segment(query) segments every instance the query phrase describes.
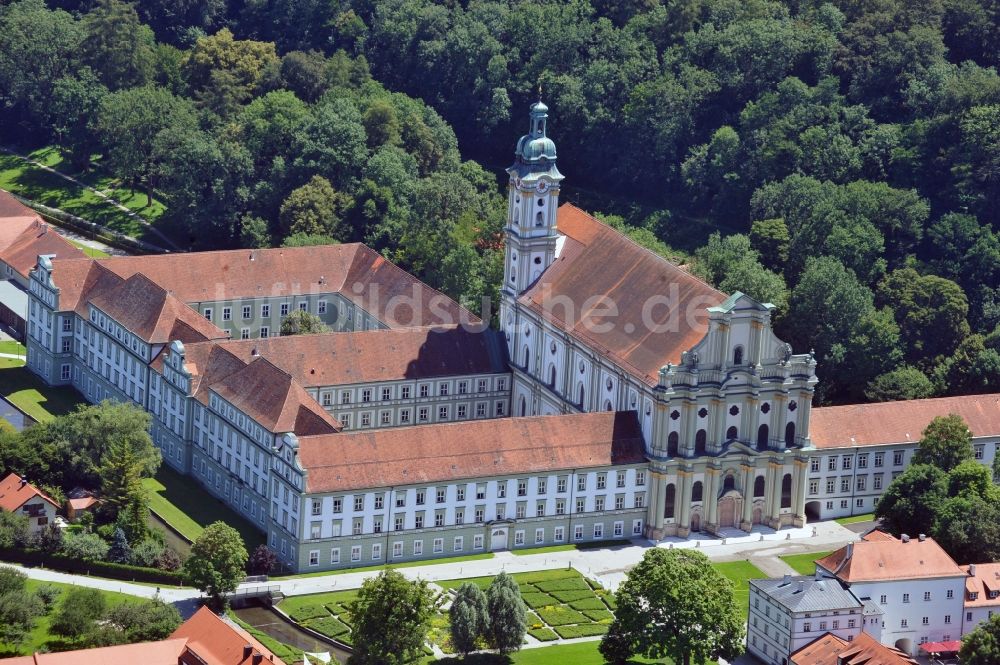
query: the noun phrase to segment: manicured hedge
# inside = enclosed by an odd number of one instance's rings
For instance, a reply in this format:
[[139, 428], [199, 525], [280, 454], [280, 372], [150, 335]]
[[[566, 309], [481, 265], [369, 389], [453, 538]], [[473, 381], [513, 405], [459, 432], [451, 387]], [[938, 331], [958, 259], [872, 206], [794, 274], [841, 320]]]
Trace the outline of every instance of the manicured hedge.
[[598, 598], [591, 596], [580, 600], [573, 601], [568, 603], [572, 609], [584, 611], [589, 610], [607, 610], [606, 605]]
[[297, 622], [303, 623], [312, 619], [318, 619], [330, 616], [330, 612], [328, 612], [327, 608], [321, 605], [307, 605], [297, 609], [288, 615]]
[[604, 609], [595, 609], [593, 610], [583, 610], [583, 614], [593, 621], [596, 622], [603, 622], [611, 624], [615, 616], [609, 611]]
[[556, 627], [555, 630], [563, 639], [568, 639], [601, 635], [607, 634], [609, 626], [602, 624], [596, 624], [588, 623], [579, 625], [563, 626]]
[[544, 592], [549, 593], [556, 591], [567, 591], [574, 590], [587, 591], [591, 590], [584, 578], [578, 576], [573, 578], [557, 579], [537, 582], [535, 585], [540, 590]]
[[541, 628], [539, 629], [532, 629], [528, 631], [529, 635], [542, 642], [553, 641], [558, 639], [558, 635], [550, 628]]
[[306, 624], [309, 628], [329, 637], [336, 639], [340, 639], [350, 631], [344, 623], [333, 617], [328, 615], [324, 618], [316, 619]]
[[82, 561], [58, 555], [48, 555], [37, 550], [20, 550], [0, 548], [0, 560], [31, 566], [40, 566], [65, 572], [98, 576], [127, 581], [133, 581], [167, 585], [182, 585], [184, 581], [181, 573], [176, 571], [167, 571], [102, 561]]
[[558, 604], [556, 600], [551, 595], [539, 592], [530, 592], [526, 593], [522, 592], [521, 596], [526, 605], [530, 608], [533, 609], [550, 605], [554, 605]]
[[560, 626], [570, 624], [585, 623], [589, 620], [581, 613], [563, 606], [556, 606], [554, 607], [547, 607], [538, 609], [537, 612], [540, 618], [546, 623], [551, 626]]
[[570, 603], [574, 601], [579, 601], [585, 599], [596, 599], [594, 596], [594, 592], [588, 589], [589, 590], [581, 590], [553, 591], [551, 595], [563, 603]]

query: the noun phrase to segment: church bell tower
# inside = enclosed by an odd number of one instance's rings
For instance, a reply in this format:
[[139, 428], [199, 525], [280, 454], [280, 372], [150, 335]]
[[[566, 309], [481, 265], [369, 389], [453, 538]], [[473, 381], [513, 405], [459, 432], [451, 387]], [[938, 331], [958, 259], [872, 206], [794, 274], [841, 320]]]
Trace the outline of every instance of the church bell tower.
[[547, 135], [548, 107], [540, 101], [530, 107], [530, 125], [528, 133], [519, 139], [515, 152], [515, 161], [507, 170], [509, 177], [508, 219], [506, 229], [504, 283], [502, 291], [506, 305], [527, 289], [555, 259], [557, 244], [557, 212], [560, 184], [563, 178], [556, 167], [556, 146]]

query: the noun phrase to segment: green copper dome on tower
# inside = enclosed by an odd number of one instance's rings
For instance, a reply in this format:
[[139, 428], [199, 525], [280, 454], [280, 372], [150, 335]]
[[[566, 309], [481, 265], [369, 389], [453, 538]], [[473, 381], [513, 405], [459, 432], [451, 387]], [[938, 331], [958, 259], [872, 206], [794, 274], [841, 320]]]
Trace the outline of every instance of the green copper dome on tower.
[[558, 181], [563, 178], [556, 167], [556, 160], [557, 156], [555, 143], [546, 135], [548, 114], [549, 108], [540, 100], [531, 106], [529, 114], [530, 118], [529, 132], [520, 138], [515, 149], [515, 163], [507, 170], [511, 175], [515, 175], [522, 180], [531, 180], [540, 175], [547, 175], [550, 179]]

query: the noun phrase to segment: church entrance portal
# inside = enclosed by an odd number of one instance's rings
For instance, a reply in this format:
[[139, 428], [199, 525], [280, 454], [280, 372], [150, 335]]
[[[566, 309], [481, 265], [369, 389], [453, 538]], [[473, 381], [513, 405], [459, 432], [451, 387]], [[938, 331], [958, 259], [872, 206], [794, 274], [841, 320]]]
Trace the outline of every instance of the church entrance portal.
[[735, 520], [736, 514], [736, 502], [731, 496], [720, 499], [718, 508], [719, 512], [719, 526], [723, 528], [736, 526]]
[[505, 527], [496, 527], [491, 530], [491, 536], [490, 547], [491, 551], [499, 551], [507, 549], [508, 537], [508, 529]]
[[805, 504], [805, 513], [807, 522], [814, 522], [820, 520], [820, 501], [810, 501]]

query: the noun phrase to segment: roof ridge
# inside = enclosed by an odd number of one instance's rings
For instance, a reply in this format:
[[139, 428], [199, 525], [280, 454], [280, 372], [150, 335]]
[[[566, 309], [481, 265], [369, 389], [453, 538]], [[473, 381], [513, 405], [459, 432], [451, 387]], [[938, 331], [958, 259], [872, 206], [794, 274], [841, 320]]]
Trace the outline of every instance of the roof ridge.
[[[567, 201], [562, 207], [566, 206], [574, 208], [609, 231], [616, 234], [623, 239], [637, 248], [649, 254], [674, 269], [684, 273], [715, 291], [719, 294], [728, 297], [732, 295], [724, 292], [720, 290], [707, 281], [689, 271], [684, 271], [680, 267], [659, 254], [643, 246], [624, 233], [606, 223], [587, 211]], [[557, 230], [558, 228], [558, 217], [557, 219]]]

